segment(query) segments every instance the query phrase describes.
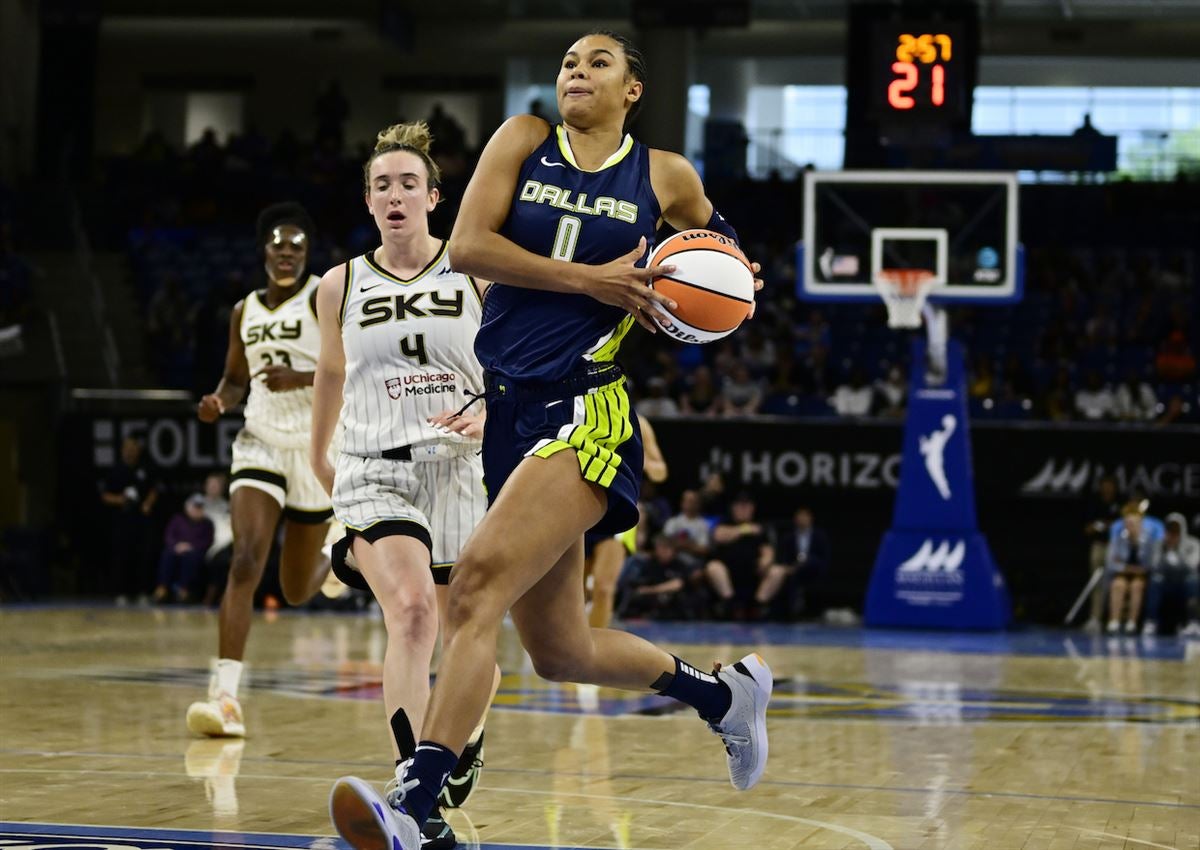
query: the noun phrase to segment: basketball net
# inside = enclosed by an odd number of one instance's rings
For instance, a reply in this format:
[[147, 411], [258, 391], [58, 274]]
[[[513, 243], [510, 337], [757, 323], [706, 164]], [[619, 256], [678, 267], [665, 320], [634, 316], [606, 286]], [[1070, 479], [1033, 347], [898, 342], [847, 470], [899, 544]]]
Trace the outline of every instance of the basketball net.
[[873, 278], [873, 282], [880, 294], [888, 311], [888, 326], [894, 328], [916, 328], [921, 326], [924, 318], [928, 341], [926, 352], [926, 383], [939, 386], [946, 379], [946, 347], [948, 336], [948, 325], [945, 310], [926, 302], [928, 297], [936, 282], [936, 275], [927, 269], [892, 268], [879, 270]]
[[888, 326], [894, 328], [918, 328], [922, 322], [922, 309], [929, 294], [936, 282], [936, 277], [933, 272], [925, 269], [901, 268], [884, 268], [875, 273], [873, 282], [885, 304], [888, 312]]

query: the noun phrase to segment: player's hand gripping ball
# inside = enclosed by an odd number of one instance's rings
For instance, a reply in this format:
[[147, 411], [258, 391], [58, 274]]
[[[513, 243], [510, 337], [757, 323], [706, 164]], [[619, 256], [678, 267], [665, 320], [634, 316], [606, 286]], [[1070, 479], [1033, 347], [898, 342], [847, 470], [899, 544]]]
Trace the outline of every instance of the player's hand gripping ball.
[[660, 329], [676, 340], [694, 344], [706, 343], [728, 336], [751, 314], [754, 302], [754, 273], [748, 260], [732, 239], [718, 233], [702, 229], [691, 229], [672, 235], [657, 246], [648, 262], [649, 266], [671, 264], [676, 268], [670, 275], [658, 276], [651, 281], [651, 287], [674, 300], [677, 308], [669, 312], [663, 305], [656, 304], [651, 316]]

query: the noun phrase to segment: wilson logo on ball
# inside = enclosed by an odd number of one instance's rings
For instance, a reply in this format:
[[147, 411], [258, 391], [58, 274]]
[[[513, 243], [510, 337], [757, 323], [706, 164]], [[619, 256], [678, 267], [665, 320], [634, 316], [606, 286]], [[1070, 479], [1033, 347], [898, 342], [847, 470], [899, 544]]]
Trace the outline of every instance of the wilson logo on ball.
[[655, 322], [673, 338], [690, 343], [704, 343], [723, 338], [734, 331], [748, 315], [754, 300], [754, 276], [749, 262], [733, 241], [718, 233], [701, 229], [692, 229], [672, 235], [657, 246], [649, 261], [651, 265], [674, 265], [676, 270], [669, 275], [660, 275], [651, 281], [651, 288], [670, 297], [678, 306], [670, 311], [659, 305]]

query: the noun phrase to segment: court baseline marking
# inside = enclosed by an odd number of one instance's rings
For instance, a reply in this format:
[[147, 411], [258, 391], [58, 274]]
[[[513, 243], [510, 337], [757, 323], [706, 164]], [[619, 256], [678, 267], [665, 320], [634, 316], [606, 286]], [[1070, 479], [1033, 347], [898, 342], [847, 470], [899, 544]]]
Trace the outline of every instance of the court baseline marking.
[[[1177, 802], [1040, 794], [1019, 792], [958, 789], [938, 789], [939, 793], [970, 797], [998, 797], [1086, 803], [1115, 804], [1181, 809], [1200, 809], [1200, 804]], [[922, 787], [810, 782], [795, 780], [763, 780], [762, 784], [783, 787], [824, 788], [930, 795], [934, 790]], [[101, 757], [154, 760], [177, 760], [181, 754], [144, 754], [68, 751], [59, 752], [0, 748], [0, 754], [48, 757], [68, 757], [91, 758]], [[243, 757], [242, 762], [261, 762], [303, 765], [327, 765], [343, 767], [375, 767], [375, 763], [335, 760], [252, 757]], [[609, 780], [642, 780], [672, 782], [715, 783], [724, 784], [728, 780], [702, 777], [620, 773], [609, 774]], [[0, 773], [16, 773], [25, 772], [54, 773], [87, 772], [73, 769], [0, 768]], [[489, 772], [545, 775], [547, 771], [538, 769], [503, 767], [489, 767]], [[562, 773], [558, 775], [587, 778], [591, 775], [583, 772]], [[262, 778], [253, 774], [239, 774], [247, 778]], [[147, 773], [126, 772], [130, 775], [151, 775]], [[163, 773], [156, 773], [152, 775], [174, 775]]]

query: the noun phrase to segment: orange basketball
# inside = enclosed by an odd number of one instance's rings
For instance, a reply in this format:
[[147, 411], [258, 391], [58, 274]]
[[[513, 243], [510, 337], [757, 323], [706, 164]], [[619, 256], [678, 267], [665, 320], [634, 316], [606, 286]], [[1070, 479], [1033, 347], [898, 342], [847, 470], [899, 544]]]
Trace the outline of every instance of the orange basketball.
[[754, 300], [754, 276], [748, 261], [732, 239], [718, 233], [702, 229], [692, 229], [672, 235], [657, 246], [649, 261], [651, 265], [675, 265], [675, 272], [654, 278], [650, 284], [653, 289], [670, 297], [678, 306], [673, 312], [659, 306], [655, 322], [665, 332], [677, 340], [697, 344], [720, 339], [733, 332], [748, 315]]

